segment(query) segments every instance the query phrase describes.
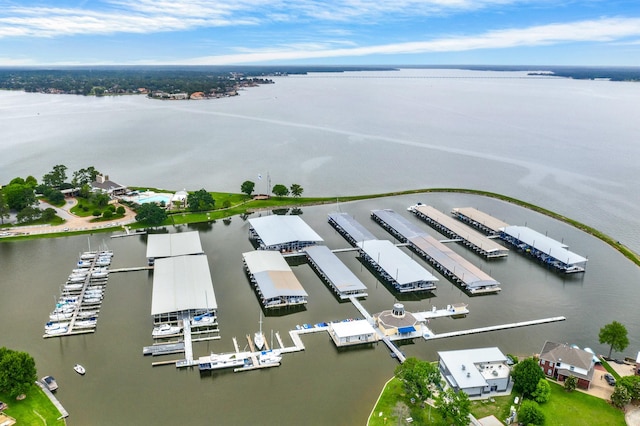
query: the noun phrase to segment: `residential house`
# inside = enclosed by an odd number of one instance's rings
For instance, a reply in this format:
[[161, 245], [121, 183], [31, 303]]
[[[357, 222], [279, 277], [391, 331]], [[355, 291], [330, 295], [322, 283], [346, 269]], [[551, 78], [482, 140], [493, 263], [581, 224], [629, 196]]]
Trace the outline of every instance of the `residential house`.
[[554, 378], [561, 382], [570, 376], [575, 376], [578, 380], [577, 386], [583, 389], [589, 389], [593, 378], [595, 364], [593, 355], [587, 351], [566, 344], [546, 341], [540, 353], [539, 360], [539, 364], [546, 376]]
[[105, 193], [112, 197], [124, 194], [129, 191], [126, 187], [110, 180], [108, 175], [98, 174], [95, 181], [91, 183], [91, 187], [93, 191], [100, 191]]
[[511, 381], [510, 376], [510, 367], [506, 356], [496, 347], [438, 352], [440, 373], [452, 389], [457, 392], [462, 391], [471, 396], [488, 396], [493, 392], [503, 392], [508, 390]]

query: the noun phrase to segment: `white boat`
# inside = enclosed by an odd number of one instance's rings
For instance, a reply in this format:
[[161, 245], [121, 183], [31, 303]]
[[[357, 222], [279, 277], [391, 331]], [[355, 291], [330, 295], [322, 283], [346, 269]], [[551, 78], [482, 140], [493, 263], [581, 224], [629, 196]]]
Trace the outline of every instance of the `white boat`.
[[214, 324], [216, 319], [214, 315], [211, 312], [196, 316], [191, 320], [192, 325], [197, 326], [209, 325]]
[[68, 319], [72, 317], [72, 312], [52, 312], [48, 318], [52, 321], [59, 321]]
[[253, 339], [255, 346], [258, 351], [260, 351], [264, 348], [265, 342], [264, 336], [262, 332], [262, 318], [261, 313], [260, 311], [260, 315], [259, 326], [260, 324], [259, 332], [254, 333], [254, 337]]
[[91, 277], [94, 278], [102, 278], [107, 277], [109, 273], [108, 270], [105, 270], [101, 269], [99, 270], [95, 270], [91, 272]]
[[79, 364], [75, 364], [74, 369], [78, 374], [83, 375], [87, 372], [86, 371], [85, 368], [81, 365]]
[[65, 333], [69, 330], [68, 329], [67, 327], [59, 327], [53, 329], [45, 330], [45, 333], [48, 335], [56, 335]]
[[102, 299], [101, 297], [85, 297], [82, 302], [85, 305], [92, 305], [101, 303]]
[[67, 284], [64, 286], [64, 290], [77, 290], [82, 289], [82, 288], [84, 284], [82, 283], [69, 283], [71, 284]]
[[45, 324], [45, 330], [55, 330], [61, 328], [67, 328], [69, 324], [69, 322], [58, 322], [50, 321]]
[[178, 326], [173, 326], [169, 324], [163, 324], [159, 326], [154, 328], [152, 332], [152, 336], [155, 337], [159, 337], [178, 334], [182, 329], [182, 327]]
[[237, 367], [241, 367], [248, 363], [249, 354], [245, 352], [241, 352], [239, 353], [213, 354], [212, 352], [210, 356], [199, 357], [198, 364], [200, 370], [210, 370]]
[[77, 267], [80, 268], [89, 268], [91, 267], [93, 263], [92, 261], [81, 260], [77, 263]]
[[258, 356], [258, 362], [262, 365], [278, 364], [282, 360], [282, 356], [277, 352], [272, 351], [274, 350], [269, 350], [267, 351], [262, 351]]
[[74, 323], [74, 327], [81, 328], [86, 328], [95, 327], [97, 323], [97, 321], [94, 317], [89, 319], [77, 321]]
[[91, 311], [82, 311], [78, 312], [77, 317], [78, 318], [82, 318], [95, 317], [96, 314], [97, 316], [98, 311], [93, 310]]
[[41, 379], [41, 380], [48, 390], [53, 392], [54, 391], [59, 388], [58, 387], [57, 382], [53, 376], [46, 376]]

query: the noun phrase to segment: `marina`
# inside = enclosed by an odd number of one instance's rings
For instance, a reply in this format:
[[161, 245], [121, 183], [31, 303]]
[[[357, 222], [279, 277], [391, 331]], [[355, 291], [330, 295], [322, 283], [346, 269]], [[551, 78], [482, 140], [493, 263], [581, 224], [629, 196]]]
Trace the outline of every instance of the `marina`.
[[394, 211], [388, 210], [371, 210], [371, 217], [386, 230], [403, 243], [407, 243], [409, 248], [424, 258], [442, 274], [471, 295], [490, 294], [500, 292], [500, 283], [445, 245]]
[[328, 247], [318, 245], [305, 248], [304, 250], [310, 264], [316, 272], [330, 288], [342, 301], [353, 297], [364, 297], [368, 296], [366, 287], [358, 277], [350, 271]]

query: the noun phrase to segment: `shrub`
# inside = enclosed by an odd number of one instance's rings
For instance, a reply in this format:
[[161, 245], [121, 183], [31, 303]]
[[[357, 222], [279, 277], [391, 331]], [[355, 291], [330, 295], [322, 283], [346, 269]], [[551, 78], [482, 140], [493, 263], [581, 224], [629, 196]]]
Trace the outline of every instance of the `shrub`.
[[122, 206], [118, 206], [116, 209], [116, 213], [120, 215], [124, 215], [126, 212], [125, 208]]
[[100, 210], [96, 209], [97, 210], [93, 210], [92, 215], [96, 217], [98, 217], [102, 215], [102, 212]]
[[544, 415], [535, 401], [528, 400], [524, 400], [518, 412], [518, 422], [527, 425], [544, 425]]

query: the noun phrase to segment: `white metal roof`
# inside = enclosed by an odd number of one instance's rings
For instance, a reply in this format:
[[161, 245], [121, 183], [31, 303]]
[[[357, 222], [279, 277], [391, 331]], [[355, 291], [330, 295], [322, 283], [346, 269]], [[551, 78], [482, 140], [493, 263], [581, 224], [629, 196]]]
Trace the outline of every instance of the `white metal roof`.
[[148, 234], [146, 257], [151, 258], [157, 258], [195, 254], [199, 254], [203, 253], [201, 242], [197, 231], [165, 234]]
[[291, 242], [300, 241], [322, 242], [324, 240], [297, 215], [272, 215], [249, 219], [250, 225], [256, 232], [266, 246], [272, 246]]
[[418, 236], [428, 235], [427, 232], [418, 226], [412, 223], [405, 218], [394, 211], [389, 209], [385, 209], [383, 210], [372, 210], [371, 213], [402, 235], [407, 239]]
[[348, 214], [343, 212], [333, 212], [328, 215], [329, 219], [332, 220], [346, 232], [353, 240], [358, 241], [373, 240], [377, 238], [368, 230], [365, 227], [355, 220], [355, 218]]
[[306, 247], [304, 250], [322, 272], [336, 289], [341, 292], [366, 291], [367, 288], [343, 262], [327, 247], [323, 245]]
[[246, 265], [256, 282], [263, 296], [267, 299], [278, 297], [294, 297], [296, 296], [307, 297], [308, 295], [298, 280], [282, 255], [276, 251], [269, 251], [260, 250], [243, 253], [243, 257]]
[[568, 246], [562, 243], [525, 226], [510, 226], [503, 228], [503, 232], [516, 239], [559, 261], [569, 265], [586, 262], [586, 258], [572, 252], [567, 249]]
[[154, 267], [152, 301], [151, 313], [152, 315], [196, 309], [218, 309], [209, 268], [208, 260], [206, 254], [197, 256], [181, 256], [157, 259]]
[[459, 388], [463, 389], [468, 388], [483, 387], [487, 385], [486, 380], [476, 366], [476, 364], [487, 363], [497, 363], [506, 362], [506, 356], [496, 347], [484, 348], [438, 352], [439, 357], [446, 366]]
[[434, 282], [439, 280], [408, 255], [388, 240], [370, 240], [357, 243], [357, 245], [375, 262], [400, 284], [415, 283], [413, 282], [423, 281]]
[[350, 321], [331, 323], [330, 325], [334, 332], [337, 338], [345, 338], [357, 336], [375, 334], [375, 330], [367, 320], [353, 320], [355, 321]]

